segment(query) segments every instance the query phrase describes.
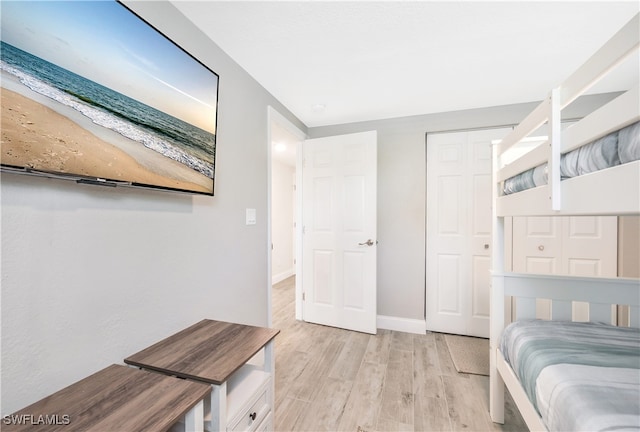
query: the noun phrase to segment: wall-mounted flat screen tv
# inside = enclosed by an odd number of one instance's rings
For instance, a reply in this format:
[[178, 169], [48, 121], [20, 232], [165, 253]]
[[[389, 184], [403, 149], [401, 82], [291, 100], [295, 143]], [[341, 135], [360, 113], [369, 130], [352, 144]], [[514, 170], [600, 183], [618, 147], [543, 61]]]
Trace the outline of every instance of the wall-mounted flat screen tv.
[[127, 185], [213, 195], [215, 171], [219, 76], [122, 4], [115, 1], [2, 1], [1, 26], [1, 170], [73, 179], [79, 182], [113, 185]]

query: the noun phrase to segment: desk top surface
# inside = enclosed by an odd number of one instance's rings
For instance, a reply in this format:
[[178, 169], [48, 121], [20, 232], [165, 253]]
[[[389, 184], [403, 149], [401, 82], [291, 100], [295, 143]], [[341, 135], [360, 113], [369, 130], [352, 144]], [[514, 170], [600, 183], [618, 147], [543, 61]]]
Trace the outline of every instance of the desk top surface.
[[178, 379], [121, 365], [111, 365], [11, 415], [3, 417], [2, 431], [8, 431], [107, 431], [165, 431], [179, 420], [211, 391], [210, 385]]
[[278, 334], [280, 330], [209, 320], [205, 319], [125, 359], [125, 363], [160, 372], [181, 377], [218, 385], [224, 382]]

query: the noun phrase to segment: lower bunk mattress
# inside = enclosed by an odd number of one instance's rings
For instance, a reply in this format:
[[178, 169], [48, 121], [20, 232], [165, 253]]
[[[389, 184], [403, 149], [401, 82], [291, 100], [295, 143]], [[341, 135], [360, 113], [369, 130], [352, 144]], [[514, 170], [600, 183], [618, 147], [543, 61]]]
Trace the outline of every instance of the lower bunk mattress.
[[[640, 159], [640, 122], [637, 122], [618, 131], [613, 132], [595, 141], [562, 155], [560, 167], [562, 179], [570, 178], [586, 174], [603, 169], [634, 161]], [[507, 179], [504, 183], [503, 191], [505, 195], [547, 184], [548, 180], [548, 164], [544, 164]]]
[[619, 327], [603, 324], [534, 320], [525, 320], [512, 323], [503, 332], [500, 349], [549, 431], [601, 431], [640, 430], [640, 329]]

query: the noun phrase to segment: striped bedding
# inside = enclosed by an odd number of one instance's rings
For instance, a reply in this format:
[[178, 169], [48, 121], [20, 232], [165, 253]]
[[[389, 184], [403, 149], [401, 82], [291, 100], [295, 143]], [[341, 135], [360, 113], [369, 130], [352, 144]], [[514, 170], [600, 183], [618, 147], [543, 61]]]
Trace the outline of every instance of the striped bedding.
[[535, 320], [523, 320], [511, 324], [504, 330], [500, 350], [518, 377], [525, 391], [549, 430], [566, 431], [597, 431], [640, 430], [640, 330], [601, 324]]

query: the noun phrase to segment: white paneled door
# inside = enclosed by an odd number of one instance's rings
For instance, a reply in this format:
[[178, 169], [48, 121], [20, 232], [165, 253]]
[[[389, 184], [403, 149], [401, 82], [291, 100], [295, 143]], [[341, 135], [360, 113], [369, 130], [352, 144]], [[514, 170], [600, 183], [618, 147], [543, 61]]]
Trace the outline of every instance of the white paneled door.
[[[617, 217], [613, 216], [600, 217], [590, 216], [578, 217], [513, 217], [513, 271], [527, 273], [558, 274], [582, 276], [617, 277]], [[575, 321], [589, 321], [588, 303], [572, 302], [572, 316]], [[548, 320], [551, 315], [551, 301], [539, 299], [536, 302], [536, 318]]]
[[491, 141], [503, 138], [511, 128], [481, 130], [427, 135], [427, 205], [426, 254], [426, 320], [427, 330], [473, 336], [489, 337], [489, 282], [491, 235]]
[[303, 274], [304, 320], [310, 322], [374, 334], [376, 333], [376, 248], [377, 142], [376, 131], [306, 140], [303, 144], [302, 192], [303, 222]]

